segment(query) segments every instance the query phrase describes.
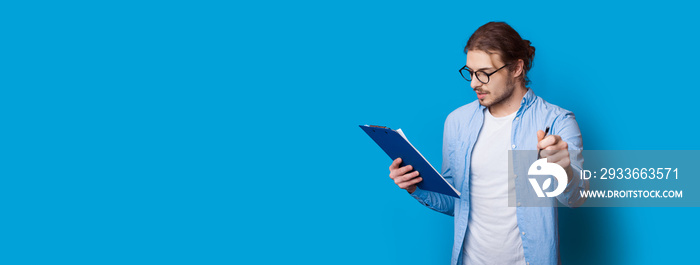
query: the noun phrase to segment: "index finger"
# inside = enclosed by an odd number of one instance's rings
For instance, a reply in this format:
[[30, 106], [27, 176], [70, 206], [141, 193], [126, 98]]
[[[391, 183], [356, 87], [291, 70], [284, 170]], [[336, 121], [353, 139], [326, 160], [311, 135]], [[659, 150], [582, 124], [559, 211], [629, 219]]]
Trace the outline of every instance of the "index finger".
[[545, 132], [541, 130], [538, 130], [537, 133], [537, 140], [538, 142], [542, 140], [543, 140], [543, 139], [545, 136]]
[[545, 137], [540, 142], [539, 140], [538, 147], [540, 149], [544, 149], [549, 146], [554, 145], [558, 142], [559, 138], [558, 139], [557, 135], [548, 135]]
[[389, 169], [392, 170], [398, 169], [398, 168], [402, 161], [403, 160], [399, 157], [400, 158], [395, 159], [391, 165]]

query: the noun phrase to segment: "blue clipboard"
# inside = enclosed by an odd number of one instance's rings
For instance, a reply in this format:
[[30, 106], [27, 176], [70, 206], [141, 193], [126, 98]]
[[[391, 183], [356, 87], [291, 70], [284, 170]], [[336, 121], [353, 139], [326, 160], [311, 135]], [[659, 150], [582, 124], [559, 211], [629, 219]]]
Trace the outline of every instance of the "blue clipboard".
[[387, 155], [393, 160], [400, 157], [402, 158], [402, 162], [400, 166], [408, 165], [412, 165], [414, 170], [418, 171], [423, 180], [417, 184], [418, 188], [439, 193], [458, 198], [460, 197], [460, 192], [455, 189], [420, 153], [401, 133], [386, 127], [378, 126], [360, 125], [360, 128], [364, 130]]

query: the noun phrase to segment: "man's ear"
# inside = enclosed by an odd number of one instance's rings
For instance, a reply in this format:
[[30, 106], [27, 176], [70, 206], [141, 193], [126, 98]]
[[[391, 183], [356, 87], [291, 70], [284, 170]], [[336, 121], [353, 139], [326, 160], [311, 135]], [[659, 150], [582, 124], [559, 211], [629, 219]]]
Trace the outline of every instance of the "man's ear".
[[514, 71], [513, 72], [513, 77], [517, 77], [521, 75], [524, 75], [524, 62], [522, 59], [518, 59], [518, 60], [516, 63], [516, 67]]

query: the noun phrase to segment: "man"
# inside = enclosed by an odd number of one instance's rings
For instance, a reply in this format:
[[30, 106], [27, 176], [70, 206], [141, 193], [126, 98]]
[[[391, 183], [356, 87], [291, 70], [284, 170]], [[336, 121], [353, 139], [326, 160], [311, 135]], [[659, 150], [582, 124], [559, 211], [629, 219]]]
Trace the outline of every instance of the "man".
[[[453, 216], [455, 221], [454, 241], [451, 264], [555, 264], [559, 262], [557, 215], [556, 207], [508, 207], [508, 194], [514, 192], [514, 185], [508, 185], [509, 177], [508, 150], [540, 150], [540, 157], [565, 169], [568, 179], [565, 191], [555, 198], [568, 207], [578, 207], [586, 199], [579, 196], [579, 190], [588, 188], [588, 183], [578, 176], [583, 160], [579, 154], [582, 149], [581, 134], [573, 113], [545, 101], [534, 94], [533, 90], [525, 86], [529, 83], [527, 73], [532, 66], [535, 48], [506, 23], [490, 22], [477, 29], [468, 41], [464, 50], [467, 56], [466, 65], [459, 71], [476, 93], [478, 99], [457, 109], [448, 115], [444, 129], [442, 175], [462, 194], [460, 199], [417, 188], [416, 184], [422, 181], [419, 172], [413, 171], [411, 165], [400, 167], [401, 158], [396, 159], [390, 166], [390, 176], [400, 188], [407, 190], [412, 196], [424, 205], [439, 212]], [[542, 128], [551, 128], [546, 136]]]

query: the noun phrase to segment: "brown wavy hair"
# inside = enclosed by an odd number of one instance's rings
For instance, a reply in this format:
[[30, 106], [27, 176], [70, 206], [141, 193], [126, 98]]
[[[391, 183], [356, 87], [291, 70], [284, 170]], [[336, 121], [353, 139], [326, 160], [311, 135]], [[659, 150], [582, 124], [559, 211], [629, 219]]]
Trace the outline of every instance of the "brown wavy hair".
[[524, 86], [530, 83], [527, 73], [532, 67], [535, 53], [535, 47], [531, 46], [531, 42], [522, 38], [511, 26], [504, 22], [489, 22], [477, 29], [470, 37], [464, 49], [465, 54], [470, 50], [480, 50], [492, 54], [494, 53], [499, 54], [504, 63], [511, 64], [507, 67], [510, 72], [517, 68], [517, 60], [522, 59], [524, 63], [523, 74], [519, 77]]

